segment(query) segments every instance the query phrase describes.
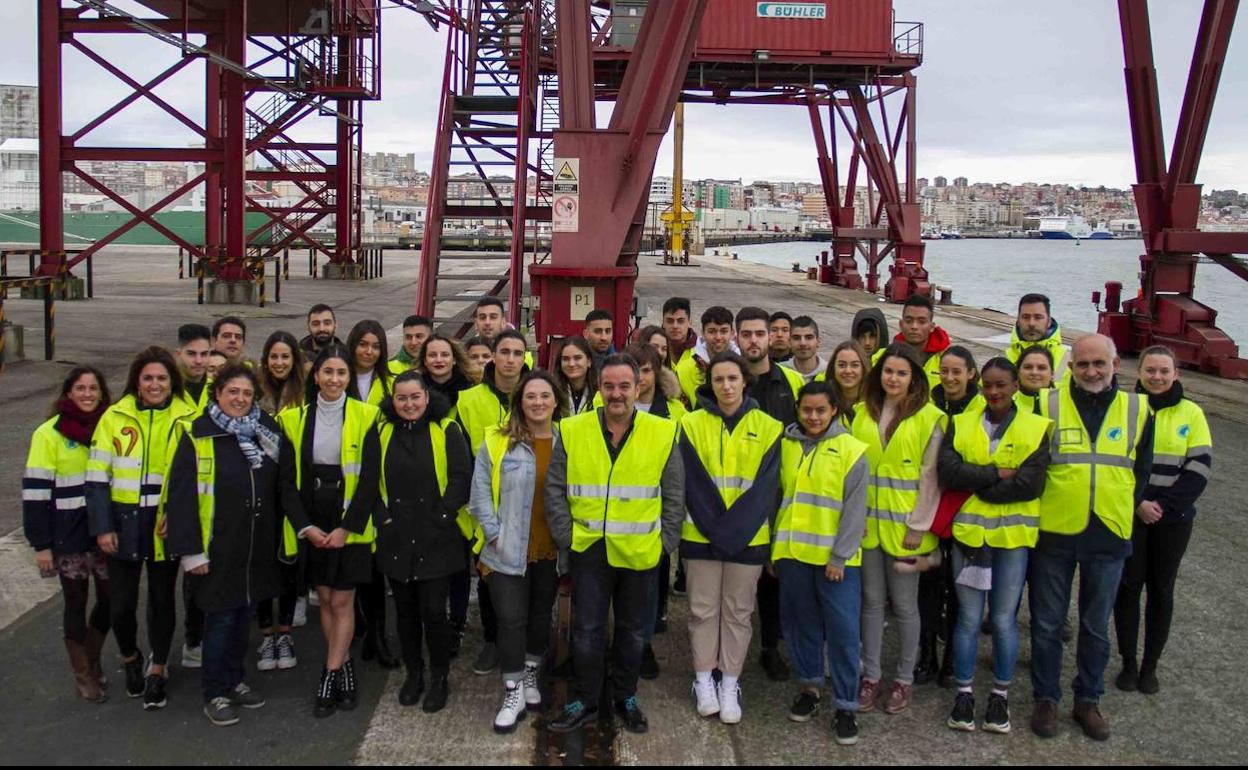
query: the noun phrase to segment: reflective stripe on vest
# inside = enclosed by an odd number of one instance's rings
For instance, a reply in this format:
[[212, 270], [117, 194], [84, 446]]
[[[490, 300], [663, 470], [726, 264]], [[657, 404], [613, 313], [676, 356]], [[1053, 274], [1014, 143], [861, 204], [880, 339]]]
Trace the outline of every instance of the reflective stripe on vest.
[[[633, 426], [613, 462], [600, 423], [599, 412], [595, 410], [562, 420], [560, 438], [567, 457], [567, 494], [573, 526], [572, 551], [583, 552], [604, 537], [608, 562], [613, 567], [641, 570], [654, 568], [662, 553], [661, 530], [662, 503], [660, 485], [663, 471], [674, 448], [677, 426], [675, 422], [640, 412], [635, 412]], [[617, 486], [615, 479], [629, 482]]]
[[[983, 425], [985, 404], [954, 417], [954, 448], [965, 463], [1017, 469], [1046, 441], [1052, 424], [1048, 419], [1017, 409], [994, 450]], [[952, 534], [959, 541], [971, 547], [987, 546], [1008, 549], [1034, 546], [1038, 539], [1040, 519], [1040, 499], [1007, 503], [990, 503], [973, 494], [963, 504], [953, 520]]]
[[[348, 397], [345, 403], [340, 452], [340, 464], [343, 475], [343, 495], [342, 514], [347, 511], [358, 483], [364, 441], [369, 430], [377, 424], [379, 411], [376, 407]], [[302, 490], [302, 465], [303, 436], [306, 429], [309, 404], [282, 410], [276, 418], [293, 446], [296, 471], [296, 485]], [[370, 512], [362, 533], [347, 532], [346, 544], [369, 544], [375, 551], [375, 532], [373, 518]], [[289, 519], [285, 517], [283, 527], [283, 546], [286, 557], [293, 558], [297, 552], [298, 537]]]
[[900, 558], [931, 552], [938, 544], [936, 536], [929, 532], [924, 534], [917, 549], [904, 549], [903, 541], [908, 531], [906, 522], [917, 503], [923, 457], [934, 430], [947, 424], [948, 417], [929, 400], [919, 411], [903, 420], [896, 428], [887, 446], [883, 446], [878, 425], [865, 406], [856, 409], [852, 434], [867, 446], [866, 453], [871, 470], [868, 492], [867, 526], [862, 549], [880, 547], [889, 555]]
[[[806, 453], [802, 442], [785, 437], [781, 449], [781, 486], [783, 498], [781, 502], [772, 543], [772, 561], [787, 558], [818, 566], [829, 564], [839, 531], [845, 480], [853, 466], [866, 451], [866, 445], [848, 433], [842, 433], [819, 442]], [[846, 566], [859, 566], [861, 562], [861, 548], [846, 562]]]
[[1054, 422], [1050, 442], [1051, 460], [1041, 504], [1041, 530], [1061, 534], [1076, 534], [1085, 530], [1092, 512], [1100, 517], [1110, 531], [1124, 539], [1130, 539], [1134, 514], [1134, 478], [1133, 469], [1138, 440], [1149, 414], [1145, 396], [1117, 391], [1095, 440], [1090, 440], [1071, 394], [1071, 386], [1044, 391], [1040, 399], [1042, 414]]
[[[741, 418], [730, 433], [721, 416], [702, 409], [686, 414], [681, 420], [681, 429], [692, 444], [701, 463], [714, 483], [726, 508], [730, 508], [735, 501], [752, 488], [766, 453], [783, 434], [783, 425], [756, 407]], [[682, 530], [682, 539], [693, 543], [710, 543], [705, 535], [699, 531], [691, 515], [686, 515]], [[766, 545], [770, 540], [769, 523], [765, 521], [750, 541], [747, 546]]]

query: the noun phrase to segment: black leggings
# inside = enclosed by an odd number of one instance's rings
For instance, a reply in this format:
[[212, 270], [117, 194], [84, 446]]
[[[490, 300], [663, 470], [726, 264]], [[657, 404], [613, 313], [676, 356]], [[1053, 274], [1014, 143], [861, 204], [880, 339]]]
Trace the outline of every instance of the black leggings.
[[427, 580], [415, 580], [405, 583], [390, 579], [395, 601], [397, 626], [404, 666], [411, 675], [423, 671], [422, 641], [428, 650], [430, 671], [433, 676], [445, 676], [449, 669], [451, 630], [447, 613], [447, 605], [451, 580], [450, 575]]
[[176, 626], [177, 577], [179, 565], [178, 561], [130, 561], [109, 557], [108, 569], [111, 586], [111, 617], [113, 630], [122, 656], [127, 659], [139, 653], [137, 642], [137, 610], [141, 577], [145, 563], [147, 568], [147, 600], [146, 615], [148, 640], [151, 650], [153, 665], [166, 665]]
[[64, 599], [63, 620], [64, 638], [79, 643], [85, 643], [88, 626], [106, 635], [111, 626], [110, 591], [110, 582], [95, 575], [96, 603], [88, 618], [87, 608], [89, 597], [90, 578], [72, 579], [61, 575], [60, 580]]
[[1174, 589], [1179, 567], [1192, 533], [1192, 522], [1146, 525], [1136, 521], [1132, 537], [1133, 552], [1125, 563], [1114, 609], [1114, 618], [1120, 653], [1124, 659], [1136, 660], [1140, 620], [1140, 601], [1143, 590], [1147, 587], [1147, 601], [1144, 616], [1145, 633], [1143, 659], [1144, 665], [1155, 666], [1159, 660], [1168, 638], [1174, 608]]

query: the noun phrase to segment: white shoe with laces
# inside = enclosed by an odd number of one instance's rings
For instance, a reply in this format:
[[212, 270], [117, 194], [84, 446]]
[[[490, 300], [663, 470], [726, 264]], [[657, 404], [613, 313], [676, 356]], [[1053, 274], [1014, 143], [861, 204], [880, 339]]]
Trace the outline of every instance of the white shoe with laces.
[[505, 688], [504, 701], [493, 723], [494, 730], [498, 733], [509, 733], [515, 730], [517, 723], [526, 715], [525, 700], [525, 686], [523, 682], [509, 682]]
[[725, 724], [736, 724], [740, 722], [742, 717], [742, 712], [739, 699], [740, 695], [740, 685], [734, 682], [731, 686], [726, 686], [721, 682], [718, 688], [719, 712], [720, 721]]
[[277, 657], [276, 642], [273, 634], [263, 635], [262, 641], [257, 651], [258, 657], [256, 666], [259, 671], [265, 672], [274, 670], [278, 664]]
[[540, 709], [542, 702], [542, 697], [539, 686], [539, 668], [535, 665], [526, 664], [523, 676], [524, 699], [527, 708], [533, 710]]
[[293, 639], [290, 634], [286, 633], [278, 634], [275, 648], [276, 664], [276, 668], [280, 670], [287, 670], [293, 668], [297, 665], [297, 658], [294, 651]]
[[717, 692], [716, 683], [712, 680], [702, 681], [695, 679], [692, 688], [693, 694], [696, 700], [697, 713], [702, 717], [711, 717], [720, 712], [721, 706]]

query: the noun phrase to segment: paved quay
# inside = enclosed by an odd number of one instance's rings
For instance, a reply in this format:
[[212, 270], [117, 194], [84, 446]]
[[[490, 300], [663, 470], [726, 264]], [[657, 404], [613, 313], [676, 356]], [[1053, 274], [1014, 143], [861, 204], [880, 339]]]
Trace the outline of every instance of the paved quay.
[[[314, 610], [308, 627], [295, 630], [300, 665], [291, 672], [254, 673], [250, 681], [270, 699], [265, 709], [243, 713], [243, 725], [226, 730], [213, 729], [201, 715], [198, 674], [177, 666], [182, 634], [175, 638], [169, 708], [153, 714], [123, 696], [111, 641], [105, 659], [115, 695], [102, 706], [76, 701], [60, 635], [60, 602], [55, 581], [40, 580], [20, 528], [20, 475], [30, 432], [42, 419], [64, 372], [77, 361], [99, 364], [119, 392], [129, 357], [147, 343], [173, 344], [177, 325], [236, 312], [249, 323], [248, 353], [256, 357], [268, 333], [281, 327], [301, 335], [305, 309], [320, 300], [337, 306], [341, 333], [369, 316], [393, 330], [411, 307], [419, 265], [415, 252], [388, 253], [385, 278], [364, 282], [315, 281], [305, 276], [306, 258], [292, 258], [292, 279], [283, 285], [283, 302], [265, 307], [196, 306], [194, 280], [177, 281], [175, 255], [165, 248], [108, 250], [96, 263], [96, 300], [58, 303], [58, 361], [13, 362], [0, 377], [0, 436], [11, 449], [0, 464], [0, 534], [0, 596], [0, 760], [7, 764], [345, 764], [525, 764], [549, 761], [544, 735], [531, 715], [512, 736], [496, 736], [489, 727], [501, 693], [497, 676], [474, 677], [468, 667], [479, 648], [479, 625], [472, 619], [463, 652], [452, 668], [450, 705], [433, 716], [396, 704], [401, 675], [361, 663], [362, 697], [358, 710], [315, 721], [309, 713], [323, 648]], [[1217, 449], [1214, 471], [1181, 572], [1171, 641], [1160, 668], [1163, 690], [1155, 696], [1120, 693], [1110, 683], [1103, 704], [1115, 734], [1106, 744], [1089, 742], [1065, 716], [1058, 739], [1039, 741], [1025, 728], [1030, 709], [1027, 633], [1012, 694], [1014, 730], [1009, 736], [954, 734], [943, 725], [953, 694], [932, 684], [916, 688], [914, 705], [906, 715], [863, 715], [859, 746], [843, 750], [830, 740], [826, 714], [802, 726], [786, 720], [794, 685], [767, 682], [752, 656], [743, 677], [745, 720], [733, 728], [695, 717], [689, 695], [687, 604], [682, 597], [671, 598], [670, 631], [655, 638], [663, 676], [641, 684], [640, 697], [652, 723], [649, 735], [617, 734], [611, 752], [618, 764], [1097, 764], [1242, 763], [1248, 718], [1237, 697], [1247, 683], [1239, 652], [1248, 602], [1244, 591], [1248, 537], [1241, 523], [1248, 482], [1238, 470], [1248, 464], [1248, 386], [1184, 372], [1185, 387], [1208, 411]], [[895, 329], [901, 310], [860, 292], [834, 290], [778, 268], [706, 256], [689, 268], [662, 267], [644, 256], [638, 286], [656, 320], [663, 299], [675, 293], [691, 297], [695, 318], [710, 303], [807, 312], [819, 322], [826, 353], [840, 340], [858, 308], [879, 305]], [[1007, 343], [1010, 318], [989, 310], [940, 307], [937, 322], [980, 357]], [[40, 303], [12, 300], [5, 304], [7, 318], [26, 326], [28, 349], [41, 353]], [[977, 686], [984, 706], [990, 643], [982, 638]], [[896, 659], [895, 635], [888, 632], [885, 653], [886, 674]], [[1067, 648], [1067, 683], [1073, 668], [1073, 644]], [[1124, 385], [1135, 362], [1124, 361]]]

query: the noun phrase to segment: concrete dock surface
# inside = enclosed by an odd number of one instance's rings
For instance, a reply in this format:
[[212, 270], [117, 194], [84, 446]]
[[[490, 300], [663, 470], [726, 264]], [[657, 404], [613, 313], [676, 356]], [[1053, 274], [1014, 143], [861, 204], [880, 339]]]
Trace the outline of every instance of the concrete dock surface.
[[[413, 305], [419, 260], [415, 252], [389, 252], [383, 278], [367, 281], [316, 281], [307, 276], [306, 256], [291, 256], [291, 279], [282, 286], [282, 303], [267, 306], [195, 306], [195, 280], [177, 280], [175, 252], [165, 247], [105, 249], [96, 262], [96, 299], [57, 303], [57, 361], [42, 362], [42, 308], [39, 302], [10, 299], [4, 304], [7, 319], [25, 326], [30, 360], [10, 363], [0, 377], [0, 436], [9, 448], [0, 464], [0, 534], [0, 597], [0, 760], [6, 764], [532, 764], [552, 761], [540, 718], [531, 714], [511, 736], [494, 735], [490, 724], [502, 697], [497, 675], [474, 676], [469, 667], [481, 644], [475, 608], [462, 654], [453, 662], [450, 705], [435, 716], [397, 704], [397, 691], [404, 675], [359, 662], [362, 698], [357, 710], [315, 721], [310, 704], [325, 650], [313, 607], [308, 626], [295, 630], [299, 666], [290, 672], [257, 673], [249, 657], [250, 682], [269, 698], [264, 709], [243, 712], [241, 726], [217, 730], [202, 716], [198, 672], [180, 669], [181, 618], [172, 656], [169, 707], [150, 714], [124, 695], [112, 640], [105, 647], [105, 662], [114, 695], [102, 706], [77, 700], [61, 639], [58, 582], [40, 579], [21, 531], [20, 480], [30, 433], [44, 419], [60, 380], [73, 363], [91, 363], [103, 368], [115, 395], [120, 394], [129, 357], [148, 344], [175, 346], [177, 325], [236, 313], [248, 323], [247, 354], [256, 358], [268, 333], [282, 328], [302, 337], [305, 310], [318, 301], [336, 307], [341, 337], [358, 319], [375, 318], [394, 333]], [[1020, 660], [1011, 694], [1013, 732], [1007, 736], [955, 733], [943, 726], [954, 694], [933, 684], [916, 687], [912, 709], [895, 717], [878, 713], [860, 716], [861, 741], [853, 748], [836, 747], [830, 736], [827, 711], [805, 725], [786, 719], [795, 684], [767, 682], [753, 655], [742, 678], [744, 721], [733, 727], [696, 717], [689, 694], [687, 604], [681, 596], [670, 600], [670, 630], [654, 639], [663, 675], [640, 685], [639, 698], [652, 726], [648, 735], [616, 734], [610, 756], [617, 764], [1098, 764], [1243, 763], [1248, 714], [1237, 697], [1245, 678], [1240, 642], [1245, 631], [1248, 534], [1242, 524], [1248, 481], [1239, 470], [1248, 464], [1248, 384], [1183, 372], [1184, 387], [1208, 412], [1216, 449], [1213, 473], [1179, 577], [1172, 637], [1160, 667], [1161, 693], [1151, 696], [1116, 691], [1117, 660], [1109, 665], [1103, 708], [1114, 730], [1109, 742], [1093, 743], [1068, 719], [1068, 692], [1057, 738], [1042, 742], [1026, 729], [1030, 710], [1028, 616], [1024, 602]], [[825, 287], [778, 268], [714, 257], [698, 258], [699, 267], [664, 267], [643, 256], [636, 290], [649, 301], [649, 321], [657, 321], [662, 300], [674, 294], [691, 298], [695, 319], [711, 303], [809, 314], [819, 322], [825, 355], [847, 334], [853, 314], [862, 307], [880, 306], [895, 331], [901, 309], [867, 294]], [[938, 308], [936, 322], [983, 359], [1008, 343], [1011, 318], [998, 312], [964, 307]], [[981, 638], [976, 711], [983, 711], [990, 682], [990, 640]], [[895, 632], [886, 630], [885, 679], [896, 661]], [[1133, 385], [1134, 361], [1124, 360], [1121, 385]], [[1074, 643], [1069, 644], [1063, 682], [1073, 676]]]

